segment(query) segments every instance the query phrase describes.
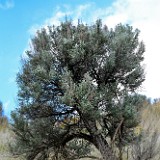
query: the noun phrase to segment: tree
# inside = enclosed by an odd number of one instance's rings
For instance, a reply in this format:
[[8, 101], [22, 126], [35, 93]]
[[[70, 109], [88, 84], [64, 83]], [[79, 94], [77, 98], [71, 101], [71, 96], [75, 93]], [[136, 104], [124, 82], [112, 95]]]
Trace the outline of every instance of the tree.
[[1, 100], [0, 102], [0, 117], [4, 116], [3, 115], [3, 106]]
[[[27, 154], [27, 159], [34, 159], [38, 154], [43, 159], [45, 159], [49, 150], [53, 150], [57, 153], [66, 154], [65, 157], [67, 160], [67, 155], [75, 154], [68, 144], [73, 140], [81, 139], [94, 145], [100, 152], [104, 160], [110, 160], [117, 159], [117, 156], [113, 153], [112, 144], [123, 144], [130, 141], [133, 137], [133, 129], [137, 124], [136, 117], [138, 104], [136, 91], [141, 85], [144, 80], [144, 70], [140, 63], [143, 62], [144, 44], [138, 40], [139, 32], [138, 28], [134, 30], [131, 26], [119, 24], [113, 29], [109, 29], [101, 24], [101, 20], [97, 20], [95, 24], [89, 26], [79, 22], [76, 27], [70, 22], [66, 21], [59, 26], [52, 26], [47, 29], [43, 29], [37, 32], [36, 36], [32, 40], [32, 46], [31, 50], [26, 52], [28, 57], [23, 60], [22, 69], [18, 74], [17, 79], [19, 87], [18, 99], [19, 101], [19, 107], [16, 111], [12, 113], [14, 131], [17, 135], [18, 142], [22, 152]], [[109, 138], [110, 142], [106, 140]]]
[[0, 100], [0, 130], [6, 128], [8, 125], [8, 120], [6, 116], [4, 115], [3, 106], [2, 102]]

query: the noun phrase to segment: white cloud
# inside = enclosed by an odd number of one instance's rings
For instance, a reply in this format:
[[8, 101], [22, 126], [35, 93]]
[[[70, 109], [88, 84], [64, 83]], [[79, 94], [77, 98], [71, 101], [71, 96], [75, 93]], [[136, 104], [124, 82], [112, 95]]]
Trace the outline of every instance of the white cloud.
[[141, 37], [140, 37], [144, 42], [146, 46], [145, 60], [144, 62], [146, 65], [146, 81], [145, 81], [143, 86], [144, 90], [143, 91], [147, 96], [157, 98], [155, 97], [160, 97], [160, 88], [158, 88], [160, 80], [160, 73], [158, 72], [160, 67], [160, 61], [159, 63], [160, 55], [160, 49], [159, 45], [160, 29], [159, 31], [160, 25], [160, 1], [158, 0], [118, 0], [112, 4], [112, 13], [104, 18], [104, 22], [108, 25], [112, 27], [116, 24], [121, 22], [124, 23], [129, 23], [135, 27], [141, 30]]
[[10, 101], [8, 101], [3, 104], [3, 109], [5, 113], [8, 112], [10, 104]]
[[53, 15], [49, 18], [48, 18], [41, 24], [34, 24], [29, 30], [29, 34], [33, 35], [37, 32], [36, 31], [42, 28], [47, 28], [45, 27], [50, 26], [54, 24], [54, 25], [58, 25], [66, 18], [71, 19], [75, 25], [76, 23], [77, 25], [78, 19], [82, 19], [83, 16], [85, 16], [85, 18], [88, 11], [88, 9], [90, 9], [92, 3], [90, 4], [88, 4], [80, 5], [73, 9], [74, 8], [72, 8], [68, 5], [63, 5], [63, 9], [59, 6], [57, 6], [56, 11], [54, 11]]
[[42, 23], [44, 24], [37, 25], [39, 24], [36, 24], [30, 27], [32, 28], [29, 29], [29, 33], [32, 35], [33, 35], [38, 31], [36, 30], [40, 30], [42, 28], [46, 28], [46, 27], [54, 24], [55, 25], [59, 25], [61, 21], [61, 19], [65, 17], [65, 16], [69, 14], [70, 13], [59, 11], [57, 11], [54, 15], [54, 16], [45, 20], [46, 21]]
[[158, 88], [160, 81], [160, 73], [158, 72], [160, 67], [160, 49], [159, 44], [160, 30], [159, 31], [160, 25], [160, 0], [115, 0], [111, 6], [104, 7], [102, 8], [98, 8], [95, 3], [80, 5], [74, 8], [68, 5], [62, 7], [57, 7], [57, 9], [54, 13], [52, 17], [47, 19], [42, 25], [35, 25], [30, 29], [30, 33], [35, 33], [35, 31], [43, 26], [43, 27], [54, 24], [57, 25], [63, 20], [64, 20], [65, 16], [71, 17], [74, 24], [77, 23], [78, 19], [82, 19], [84, 23], [85, 22], [90, 23], [94, 22], [97, 18], [101, 18], [106, 25], [110, 27], [114, 27], [117, 23], [128, 23], [134, 27], [140, 29], [141, 32], [140, 37], [144, 42], [146, 46], [145, 60], [144, 62], [146, 65], [146, 80], [143, 86], [143, 93], [152, 98], [160, 97], [160, 88]]
[[9, 9], [14, 7], [14, 2], [12, 0], [9, 0], [5, 1], [5, 3], [1, 3], [0, 1], [0, 9]]

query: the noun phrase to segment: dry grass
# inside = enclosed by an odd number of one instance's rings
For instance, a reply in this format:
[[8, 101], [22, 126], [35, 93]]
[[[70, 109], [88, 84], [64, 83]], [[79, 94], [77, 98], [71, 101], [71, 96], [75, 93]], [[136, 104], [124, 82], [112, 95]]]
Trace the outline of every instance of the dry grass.
[[9, 144], [11, 144], [13, 141], [14, 137], [12, 131], [8, 128], [10, 127], [4, 127], [4, 126], [2, 127], [1, 125], [0, 130], [0, 160], [21, 160], [23, 159], [15, 156], [14, 156], [10, 153]]
[[135, 142], [135, 144], [134, 148], [132, 148], [135, 153], [134, 152], [136, 158], [134, 159], [133, 157], [133, 160], [137, 160], [137, 155], [142, 158], [140, 159], [148, 160], [146, 159], [155, 160], [160, 160], [160, 151], [159, 153], [160, 147], [160, 126], [159, 128], [160, 120], [160, 102], [156, 102], [158, 103], [151, 104], [147, 106], [145, 106], [141, 113], [141, 121], [140, 125], [135, 129], [137, 129], [137, 133], [142, 134], [142, 140], [140, 141]]
[[158, 101], [158, 103], [151, 105], [150, 105], [147, 107], [142, 111], [141, 126], [143, 129], [144, 130], [147, 132], [155, 132], [155, 131], [159, 132], [160, 135], [160, 126], [159, 128], [160, 120], [160, 104]]

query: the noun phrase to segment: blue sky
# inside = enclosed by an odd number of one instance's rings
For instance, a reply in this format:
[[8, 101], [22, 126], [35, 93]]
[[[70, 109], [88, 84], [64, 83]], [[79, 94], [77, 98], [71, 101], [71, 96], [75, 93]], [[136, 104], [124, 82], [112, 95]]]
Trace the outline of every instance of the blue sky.
[[160, 67], [159, 59], [160, 57], [159, 41], [160, 33], [159, 29], [160, 27], [160, 1], [158, 0], [24, 0], [26, 1], [18, 0], [0, 0], [0, 100], [3, 102], [5, 114], [9, 115], [10, 111], [17, 107], [17, 88], [15, 80], [16, 78], [16, 73], [20, 70], [21, 66], [20, 59], [24, 52], [28, 47], [30, 38], [34, 36], [36, 30], [46, 26], [54, 24], [58, 25], [60, 21], [64, 20], [65, 15], [66, 16], [73, 20], [73, 24], [77, 22], [77, 19], [81, 19], [87, 23], [93, 23], [97, 18], [101, 18], [104, 24], [106, 24], [110, 27], [114, 27], [118, 23], [128, 23], [141, 30], [141, 38], [146, 45], [145, 61], [146, 75], [146, 80], [140, 91], [150, 97], [155, 98], [160, 97], [160, 89], [159, 85], [160, 79], [160, 72], [158, 72]]

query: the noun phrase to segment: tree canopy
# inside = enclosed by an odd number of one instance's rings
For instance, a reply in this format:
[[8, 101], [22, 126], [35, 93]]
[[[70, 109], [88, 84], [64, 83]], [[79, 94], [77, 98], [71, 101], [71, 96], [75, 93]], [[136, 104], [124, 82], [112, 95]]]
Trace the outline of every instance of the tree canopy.
[[[93, 25], [87, 25], [80, 23], [73, 25], [71, 21], [66, 21], [58, 26], [51, 26], [38, 32], [32, 40], [32, 48], [26, 52], [27, 58], [23, 59], [21, 71], [17, 74], [17, 81], [19, 88], [18, 96], [19, 108], [12, 113], [13, 123], [13, 128], [17, 136], [19, 146], [21, 146], [21, 152], [26, 154], [28, 160], [36, 158], [43, 159], [47, 158], [48, 154], [52, 152], [58, 153], [55, 157], [60, 155], [70, 159], [79, 158], [80, 155], [86, 156], [90, 151], [89, 144], [93, 144], [100, 152], [103, 158], [107, 160], [117, 159], [117, 155], [113, 154], [112, 143], [120, 148], [131, 141], [134, 138], [133, 129], [137, 124], [136, 114], [138, 114], [138, 110], [142, 97], [135, 93], [144, 80], [144, 70], [141, 64], [144, 58], [143, 54], [145, 50], [143, 42], [139, 42], [139, 30], [131, 28], [133, 26], [118, 24], [112, 29], [108, 29], [107, 25], [102, 25], [101, 20], [97, 20]], [[72, 147], [76, 146], [82, 145], [77, 150]]]

